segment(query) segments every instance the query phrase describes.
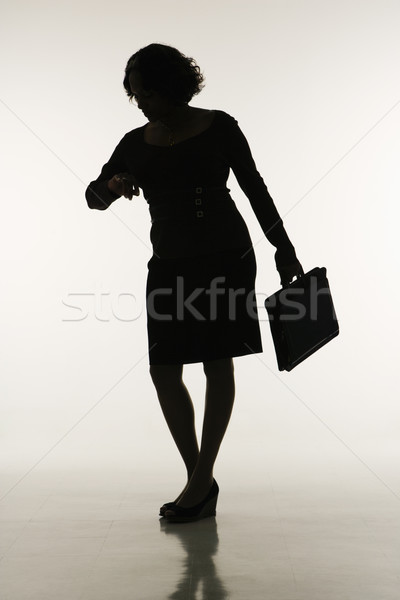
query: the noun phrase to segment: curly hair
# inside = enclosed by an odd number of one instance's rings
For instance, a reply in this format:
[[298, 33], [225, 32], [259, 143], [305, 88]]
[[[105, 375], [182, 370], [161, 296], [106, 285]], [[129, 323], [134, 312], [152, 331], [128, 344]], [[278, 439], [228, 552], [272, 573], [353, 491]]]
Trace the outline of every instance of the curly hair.
[[133, 69], [139, 71], [141, 75], [144, 89], [155, 91], [168, 98], [177, 104], [184, 104], [189, 102], [193, 96], [199, 93], [204, 87], [204, 77], [194, 59], [186, 56], [175, 48], [163, 44], [154, 43], [142, 48], [130, 57], [127, 63], [123, 84], [127, 94], [132, 101], [133, 95], [129, 82], [129, 75]]

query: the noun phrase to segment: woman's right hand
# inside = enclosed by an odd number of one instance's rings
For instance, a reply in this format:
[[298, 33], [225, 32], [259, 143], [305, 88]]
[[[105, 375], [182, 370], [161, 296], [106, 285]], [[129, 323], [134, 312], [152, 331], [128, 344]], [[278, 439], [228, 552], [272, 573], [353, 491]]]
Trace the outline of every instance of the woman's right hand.
[[109, 190], [113, 193], [119, 196], [123, 196], [131, 200], [134, 195], [138, 196], [140, 194], [140, 190], [138, 185], [135, 179], [131, 174], [127, 173], [118, 173], [109, 180], [107, 184]]

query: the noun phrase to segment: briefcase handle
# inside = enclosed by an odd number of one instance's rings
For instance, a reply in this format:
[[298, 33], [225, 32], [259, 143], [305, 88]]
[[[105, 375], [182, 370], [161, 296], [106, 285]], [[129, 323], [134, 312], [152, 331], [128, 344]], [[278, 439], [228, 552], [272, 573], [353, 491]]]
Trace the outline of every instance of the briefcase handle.
[[[296, 276], [296, 281], [304, 277], [305, 273], [302, 266], [300, 265], [301, 267], [300, 274]], [[285, 285], [282, 285], [282, 289], [289, 287], [295, 281], [294, 278], [291, 282]]]

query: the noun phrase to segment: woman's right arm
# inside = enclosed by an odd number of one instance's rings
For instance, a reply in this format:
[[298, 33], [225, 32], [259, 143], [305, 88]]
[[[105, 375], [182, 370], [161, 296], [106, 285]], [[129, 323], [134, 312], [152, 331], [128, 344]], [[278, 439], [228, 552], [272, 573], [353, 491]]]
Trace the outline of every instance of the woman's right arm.
[[124, 158], [124, 137], [115, 149], [108, 162], [104, 165], [98, 178], [90, 183], [86, 190], [85, 195], [88, 206], [92, 209], [103, 210], [107, 209], [115, 200], [122, 196], [132, 199], [132, 195], [139, 195], [139, 188], [134, 178], [130, 173], [126, 172], [127, 167]]

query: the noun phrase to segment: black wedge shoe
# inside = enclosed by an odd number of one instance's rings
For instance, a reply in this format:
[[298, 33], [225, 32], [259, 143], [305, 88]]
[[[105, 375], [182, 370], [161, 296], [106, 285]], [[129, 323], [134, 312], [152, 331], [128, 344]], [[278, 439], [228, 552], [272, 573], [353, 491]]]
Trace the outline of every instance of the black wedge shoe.
[[164, 517], [165, 515], [166, 510], [173, 507], [175, 503], [176, 502], [167, 502], [160, 508], [159, 513], [160, 516]]
[[[218, 483], [214, 480], [209, 492], [202, 502], [192, 507], [184, 508], [174, 503], [168, 503], [168, 506], [164, 505], [166, 508], [164, 512], [164, 516], [168, 522], [187, 522], [196, 521], [204, 518], [211, 517], [216, 515], [216, 507], [219, 491]], [[171, 515], [166, 514], [167, 510], [173, 510], [175, 514]]]

